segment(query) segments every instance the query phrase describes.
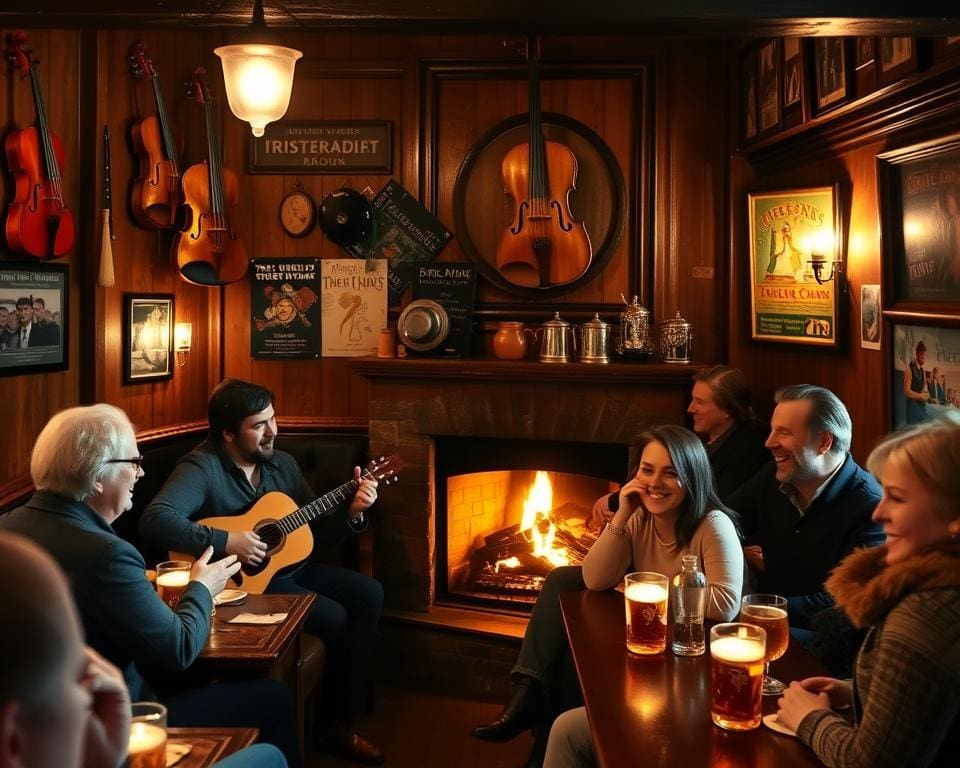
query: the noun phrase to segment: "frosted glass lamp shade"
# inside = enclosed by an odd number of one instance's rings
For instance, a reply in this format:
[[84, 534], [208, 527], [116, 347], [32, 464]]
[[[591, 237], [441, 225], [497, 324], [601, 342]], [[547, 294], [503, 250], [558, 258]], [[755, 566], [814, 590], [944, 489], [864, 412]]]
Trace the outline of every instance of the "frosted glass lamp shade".
[[174, 349], [178, 352], [186, 352], [190, 351], [192, 342], [192, 324], [189, 322], [176, 322], [174, 329]]
[[226, 92], [230, 109], [236, 117], [250, 123], [254, 136], [262, 136], [266, 125], [283, 117], [289, 105], [296, 61], [303, 56], [299, 50], [279, 46], [255, 44], [239, 44], [219, 47], [213, 52], [221, 58]]

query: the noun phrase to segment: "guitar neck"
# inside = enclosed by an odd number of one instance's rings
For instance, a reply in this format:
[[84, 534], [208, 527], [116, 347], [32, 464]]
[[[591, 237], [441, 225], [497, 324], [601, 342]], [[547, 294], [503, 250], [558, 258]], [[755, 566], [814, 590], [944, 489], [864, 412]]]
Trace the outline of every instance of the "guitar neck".
[[350, 480], [297, 510], [281, 518], [278, 523], [284, 534], [288, 534], [313, 520], [328, 514], [339, 504], [351, 498], [359, 486], [359, 482], [355, 480]]

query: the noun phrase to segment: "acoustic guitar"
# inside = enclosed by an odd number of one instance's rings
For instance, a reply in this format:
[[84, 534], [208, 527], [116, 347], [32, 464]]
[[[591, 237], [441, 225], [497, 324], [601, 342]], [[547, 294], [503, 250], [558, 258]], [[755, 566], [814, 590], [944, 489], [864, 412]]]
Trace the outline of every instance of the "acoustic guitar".
[[[262, 594], [273, 577], [278, 573], [292, 570], [306, 560], [313, 551], [314, 543], [313, 535], [308, 523], [329, 514], [339, 504], [351, 498], [359, 486], [359, 480], [352, 479], [300, 508], [288, 495], [278, 491], [265, 494], [246, 512], [240, 515], [205, 518], [199, 522], [208, 527], [233, 532], [253, 531], [267, 544], [267, 554], [258, 566], [244, 565], [233, 578], [248, 593]], [[360, 476], [388, 485], [398, 480], [401, 465], [399, 456], [380, 457], [368, 463]], [[193, 561], [194, 556], [171, 551], [170, 559]]]

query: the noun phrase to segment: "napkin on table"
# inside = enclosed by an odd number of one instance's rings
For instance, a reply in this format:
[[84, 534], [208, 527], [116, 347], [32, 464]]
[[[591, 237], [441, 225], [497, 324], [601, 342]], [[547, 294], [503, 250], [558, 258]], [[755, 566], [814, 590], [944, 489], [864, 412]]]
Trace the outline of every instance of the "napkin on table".
[[288, 613], [282, 613], [258, 614], [248, 613], [241, 613], [236, 616], [226, 621], [225, 623], [236, 624], [247, 624], [270, 625], [279, 624], [286, 620]]

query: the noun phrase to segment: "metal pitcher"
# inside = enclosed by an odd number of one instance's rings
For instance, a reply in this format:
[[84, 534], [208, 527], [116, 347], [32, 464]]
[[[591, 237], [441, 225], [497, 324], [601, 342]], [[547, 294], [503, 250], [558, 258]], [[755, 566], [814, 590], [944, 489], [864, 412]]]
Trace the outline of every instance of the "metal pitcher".
[[544, 323], [538, 331], [542, 336], [539, 358], [541, 362], [552, 363], [566, 363], [570, 361], [571, 351], [576, 349], [576, 344], [573, 332], [569, 323], [561, 319], [557, 311], [553, 319]]
[[595, 313], [593, 319], [586, 323], [581, 324], [578, 328], [579, 334], [579, 362], [604, 364], [609, 362], [608, 351], [609, 347], [610, 325], [601, 320], [598, 313]]

